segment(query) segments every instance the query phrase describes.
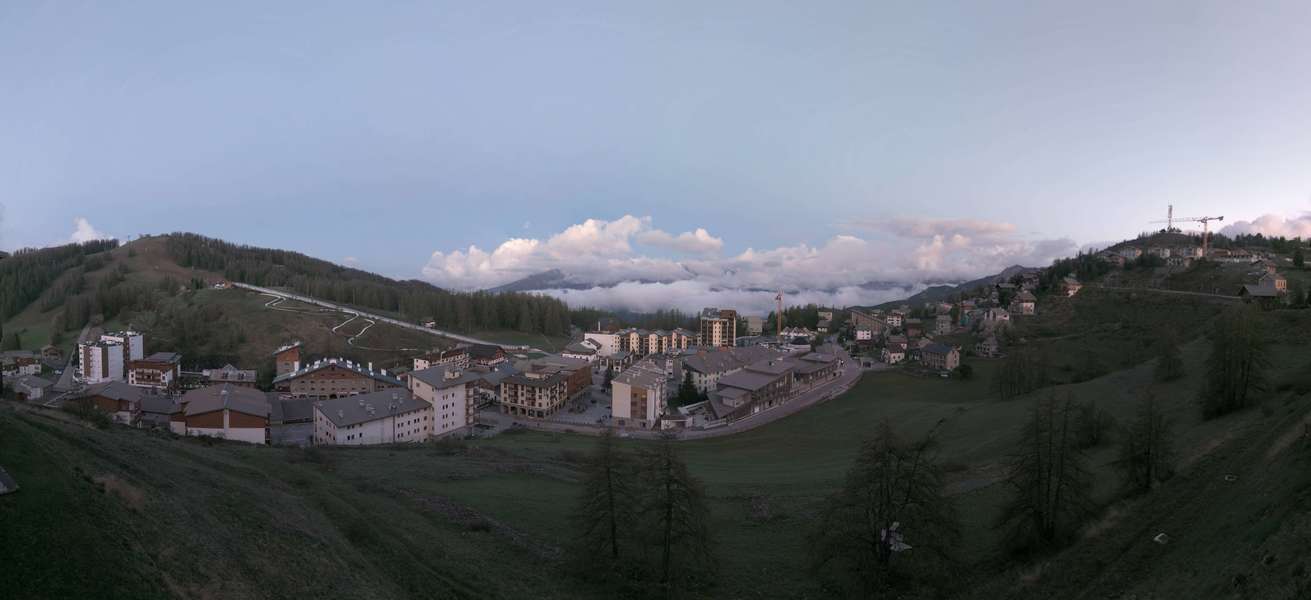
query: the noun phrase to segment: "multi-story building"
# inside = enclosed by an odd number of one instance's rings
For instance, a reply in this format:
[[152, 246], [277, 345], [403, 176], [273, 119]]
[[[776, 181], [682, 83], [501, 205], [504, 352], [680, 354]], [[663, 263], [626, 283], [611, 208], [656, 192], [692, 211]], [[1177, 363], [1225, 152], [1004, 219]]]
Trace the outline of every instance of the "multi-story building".
[[469, 355], [469, 364], [490, 367], [494, 367], [502, 363], [506, 362], [507, 358], [503, 348], [499, 346], [487, 344], [472, 344], [467, 347]]
[[326, 399], [369, 393], [393, 387], [404, 387], [400, 380], [388, 374], [386, 370], [374, 371], [371, 363], [366, 366], [344, 359], [331, 358], [319, 360], [296, 371], [276, 376], [273, 382], [276, 391], [296, 397], [304, 397]]
[[276, 376], [280, 376], [300, 370], [302, 342], [296, 341], [278, 348], [273, 354], [275, 362], [275, 372]]
[[586, 390], [592, 383], [591, 363], [585, 360], [567, 357], [562, 355], [548, 355], [534, 359], [517, 363], [514, 368], [524, 373], [543, 373], [547, 374], [556, 373], [562, 374], [566, 378], [567, 384], [566, 393], [567, 399], [572, 398]]
[[732, 309], [704, 308], [700, 317], [700, 345], [712, 347], [734, 347], [737, 334], [737, 311]]
[[78, 344], [79, 362], [79, 374], [83, 382], [91, 385], [111, 381], [124, 381], [125, 349], [122, 343], [101, 340], [93, 342], [82, 342]]
[[788, 361], [777, 358], [754, 363], [739, 371], [724, 376], [719, 379], [716, 395], [719, 404], [711, 403], [719, 418], [731, 421], [769, 409], [785, 402], [790, 398], [794, 381], [793, 370], [795, 366]]
[[583, 342], [574, 342], [567, 345], [565, 349], [561, 352], [562, 356], [586, 361], [590, 363], [595, 362], [599, 357], [599, 347], [593, 342], [584, 340]]
[[460, 369], [467, 369], [470, 364], [470, 355], [467, 346], [458, 346], [450, 349], [428, 353], [413, 359], [413, 370], [417, 371], [443, 365], [450, 365]]
[[654, 355], [632, 365], [612, 381], [612, 403], [611, 414], [614, 421], [619, 427], [630, 427], [651, 428], [667, 408], [668, 379], [663, 361], [658, 361]]
[[481, 375], [452, 365], [439, 365], [407, 374], [402, 377], [412, 395], [428, 402], [432, 406], [429, 435], [440, 436], [465, 430], [474, 424], [477, 411], [477, 390]]
[[177, 387], [181, 373], [180, 365], [181, 361], [181, 355], [173, 352], [156, 352], [145, 358], [131, 361], [128, 368], [128, 383], [135, 386], [168, 389], [173, 389]]
[[921, 362], [927, 367], [934, 369], [945, 371], [951, 371], [960, 365], [960, 352], [955, 348], [944, 344], [932, 343], [922, 348], [920, 351]]
[[314, 427], [313, 444], [318, 445], [367, 445], [420, 442], [433, 435], [433, 405], [403, 388], [393, 388], [350, 397], [341, 397], [314, 402]]
[[506, 377], [501, 383], [500, 401], [502, 413], [513, 416], [535, 418], [545, 418], [554, 414], [563, 407], [568, 397], [568, 378], [566, 374], [558, 372], [541, 372], [519, 373]]
[[589, 332], [584, 334], [584, 342], [594, 344], [597, 349], [597, 354], [601, 357], [608, 357], [615, 353], [625, 349], [621, 343], [621, 334], [616, 332], [606, 332], [598, 331], [596, 332]]
[[758, 336], [763, 334], [764, 318], [759, 316], [746, 316], [747, 335], [754, 336]]
[[140, 360], [144, 358], [144, 339], [141, 333], [130, 331], [121, 331], [102, 334], [99, 339], [103, 342], [117, 343], [123, 346], [124, 350], [123, 354], [124, 364], [136, 360]]

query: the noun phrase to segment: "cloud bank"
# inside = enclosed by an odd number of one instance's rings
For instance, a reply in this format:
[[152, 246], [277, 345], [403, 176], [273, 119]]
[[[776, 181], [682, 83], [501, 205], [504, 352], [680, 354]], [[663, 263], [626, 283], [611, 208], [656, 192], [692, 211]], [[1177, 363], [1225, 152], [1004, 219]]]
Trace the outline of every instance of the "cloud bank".
[[897, 219], [859, 223], [854, 232], [838, 234], [818, 245], [803, 243], [764, 249], [749, 248], [735, 255], [724, 255], [724, 241], [703, 228], [674, 235], [654, 227], [651, 218], [627, 215], [611, 221], [590, 218], [545, 239], [512, 237], [489, 251], [474, 245], [464, 249], [434, 252], [421, 272], [424, 279], [441, 287], [462, 290], [493, 288], [553, 269], [565, 274], [558, 288], [544, 291], [578, 305], [645, 310], [674, 307], [692, 310], [702, 306], [729, 305], [751, 310], [767, 310], [773, 301], [773, 290], [785, 290], [790, 304], [813, 302], [835, 305], [869, 304], [906, 296], [931, 283], [964, 280], [994, 273], [1012, 265], [1040, 266], [1077, 251], [1077, 245], [1070, 239], [1026, 240], [1018, 237], [1012, 224], [973, 220]]
[[78, 217], [74, 219], [74, 230], [69, 239], [69, 242], [80, 243], [99, 240], [112, 239], [112, 236], [97, 230], [92, 226], [86, 218], [82, 217]]
[[1287, 218], [1281, 215], [1265, 214], [1252, 221], [1239, 220], [1223, 227], [1219, 232], [1225, 235], [1231, 236], [1242, 234], [1261, 234], [1268, 237], [1311, 238], [1311, 212], [1306, 212], [1300, 216], [1292, 218]]

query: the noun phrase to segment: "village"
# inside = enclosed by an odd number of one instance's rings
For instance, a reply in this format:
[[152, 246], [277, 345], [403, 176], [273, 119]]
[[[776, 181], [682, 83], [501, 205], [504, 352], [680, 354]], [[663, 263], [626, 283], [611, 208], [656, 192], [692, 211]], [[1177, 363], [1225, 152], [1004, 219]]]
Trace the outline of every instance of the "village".
[[[271, 385], [259, 390], [257, 371], [228, 364], [184, 372], [182, 355], [172, 352], [147, 352], [147, 336], [135, 331], [103, 332], [95, 339], [81, 341], [66, 366], [53, 346], [39, 352], [5, 351], [4, 374], [18, 401], [99, 411], [118, 424], [259, 444], [352, 446], [416, 442], [447, 436], [486, 436], [514, 427], [592, 433], [613, 428], [624, 435], [700, 437], [731, 434], [772, 420], [845, 392], [864, 371], [898, 369], [924, 377], [969, 379], [973, 360], [1000, 359], [1016, 341], [1015, 328], [1050, 304], [1077, 296], [1085, 285], [1073, 273], [1059, 274], [1052, 269], [1027, 269], [938, 301], [867, 308], [819, 309], [813, 328], [783, 323], [782, 292], [773, 317], [740, 314], [733, 308], [704, 308], [692, 329], [647, 330], [603, 319], [557, 353], [529, 352], [526, 347], [466, 342], [414, 355], [406, 365], [385, 369], [339, 357], [308, 355], [305, 345], [297, 340], [268, 351], [275, 368]], [[1096, 285], [1126, 285], [1135, 266], [1147, 265], [1154, 271], [1186, 271], [1201, 259], [1235, 275], [1238, 289], [1214, 290], [1214, 295], [1274, 307], [1290, 299], [1290, 287], [1274, 255], [1240, 248], [1205, 248], [1205, 239], [1166, 231], [1085, 256], [1107, 274]]]

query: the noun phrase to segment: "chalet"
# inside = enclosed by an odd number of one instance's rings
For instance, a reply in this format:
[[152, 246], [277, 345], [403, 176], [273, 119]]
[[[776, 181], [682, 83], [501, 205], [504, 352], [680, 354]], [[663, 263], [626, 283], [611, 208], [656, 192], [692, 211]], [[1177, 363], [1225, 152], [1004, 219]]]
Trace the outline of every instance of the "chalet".
[[130, 361], [128, 368], [128, 384], [136, 386], [163, 389], [174, 389], [178, 387], [181, 371], [181, 355], [174, 352], [156, 352], [143, 359]]
[[583, 360], [589, 363], [595, 362], [599, 357], [599, 347], [593, 342], [585, 341], [570, 343], [560, 354], [565, 357], [579, 360]]
[[601, 367], [607, 369], [613, 369], [614, 373], [618, 373], [629, 367], [635, 361], [635, 355], [628, 351], [621, 350], [613, 352], [609, 355], [604, 355], [600, 357], [599, 362]]
[[433, 434], [434, 415], [433, 405], [428, 401], [413, 394], [409, 390], [394, 388], [353, 396], [316, 401], [313, 407], [314, 445], [368, 445], [423, 442]]
[[1062, 289], [1067, 297], [1073, 297], [1082, 289], [1082, 285], [1074, 276], [1066, 276], [1062, 283]]
[[1125, 255], [1107, 250], [1100, 252], [1096, 254], [1097, 258], [1109, 263], [1113, 266], [1119, 268], [1123, 268], [1127, 262]]
[[88, 386], [74, 402], [108, 413], [113, 422], [130, 425], [135, 424], [141, 409], [142, 388], [132, 386], [120, 381], [108, 381]]
[[1279, 302], [1280, 296], [1276, 288], [1249, 284], [1241, 287], [1238, 294], [1243, 301], [1249, 303], [1255, 303], [1263, 308], [1268, 309], [1275, 307]]
[[23, 375], [13, 381], [13, 387], [16, 399], [20, 402], [32, 402], [41, 400], [53, 385], [53, 383], [35, 375]]
[[888, 314], [885, 321], [888, 327], [894, 328], [901, 328], [903, 324], [904, 314], [897, 311], [893, 311]]
[[894, 365], [903, 362], [906, 358], [907, 348], [905, 343], [888, 343], [883, 349], [880, 356], [882, 361], [889, 365]]
[[859, 327], [854, 330], [854, 338], [858, 345], [867, 345], [873, 343], [874, 336], [874, 332], [872, 328], [867, 326]]
[[462, 345], [447, 350], [432, 352], [413, 358], [413, 370], [417, 371], [443, 365], [450, 365], [460, 369], [467, 369], [470, 364], [470, 355], [467, 347]]
[[490, 367], [506, 362], [507, 358], [504, 349], [499, 346], [487, 344], [470, 344], [467, 350], [469, 354], [469, 364]]
[[1120, 256], [1127, 261], [1137, 259], [1143, 255], [1143, 250], [1140, 248], [1132, 246], [1124, 247], [1118, 251]]
[[1012, 301], [1011, 313], [1016, 315], [1029, 316], [1036, 314], [1036, 297], [1030, 292], [1026, 290], [1018, 293]]
[[960, 355], [959, 350], [953, 347], [942, 344], [932, 343], [922, 348], [920, 352], [920, 360], [926, 367], [942, 371], [951, 371], [960, 365]]
[[1261, 275], [1257, 282], [1257, 286], [1273, 288], [1279, 294], [1283, 294], [1287, 292], [1287, 279], [1282, 275], [1276, 272], [1268, 271]]
[[[256, 444], [267, 444], [270, 409], [269, 394], [258, 390], [226, 384], [220, 384], [188, 391], [181, 398], [178, 406], [182, 416], [182, 434], [190, 436], [213, 437]], [[176, 413], [170, 425], [177, 428]]]
[[301, 351], [303, 347], [303, 342], [296, 341], [278, 348], [273, 354], [275, 362], [275, 375], [280, 376], [300, 370], [301, 358]]
[[27, 355], [15, 355], [5, 356], [3, 360], [3, 376], [8, 377], [35, 376], [40, 374], [42, 366], [40, 361], [33, 355], [27, 352]]
[[1000, 344], [995, 336], [990, 335], [975, 344], [975, 352], [978, 356], [987, 357], [995, 357], [1000, 355]]
[[272, 381], [276, 391], [296, 397], [305, 397], [326, 399], [373, 392], [392, 387], [401, 387], [403, 383], [385, 370], [377, 371], [373, 370], [372, 365], [365, 366], [345, 359], [320, 359], [298, 370], [280, 375]]
[[257, 383], [257, 372], [253, 370], [241, 370], [231, 364], [225, 364], [221, 369], [206, 369], [202, 371], [202, 376], [205, 381], [205, 385], [213, 385], [226, 384], [241, 387], [255, 388]]

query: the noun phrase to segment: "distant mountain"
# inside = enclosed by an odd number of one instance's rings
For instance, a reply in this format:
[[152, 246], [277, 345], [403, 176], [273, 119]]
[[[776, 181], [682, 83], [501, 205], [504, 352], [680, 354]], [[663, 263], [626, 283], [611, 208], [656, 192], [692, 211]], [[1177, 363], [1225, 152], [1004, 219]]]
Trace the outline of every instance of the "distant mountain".
[[525, 292], [549, 289], [584, 289], [591, 286], [579, 286], [568, 281], [566, 275], [558, 269], [552, 269], [547, 271], [528, 276], [504, 285], [485, 290], [491, 293], [518, 292]]

